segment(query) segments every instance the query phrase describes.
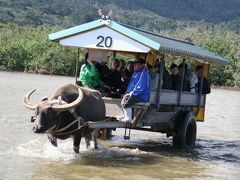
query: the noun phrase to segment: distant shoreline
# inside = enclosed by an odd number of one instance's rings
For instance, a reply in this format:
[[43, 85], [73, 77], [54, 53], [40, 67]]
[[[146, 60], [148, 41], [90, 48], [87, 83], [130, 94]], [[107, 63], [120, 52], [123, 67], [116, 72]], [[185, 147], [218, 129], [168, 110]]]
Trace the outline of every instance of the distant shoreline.
[[12, 71], [8, 70], [0, 69], [0, 72], [17, 73], [30, 74], [34, 75], [38, 75], [53, 76], [68, 77], [73, 77], [73, 78], [76, 76], [64, 75], [54, 74], [38, 72], [28, 71]]
[[[25, 71], [26, 72], [20, 71], [9, 71], [0, 69], [0, 72], [4, 72], [15, 73], [19, 73], [28, 74], [35, 75], [33, 74], [38, 75], [53, 76], [66, 77], [70, 77], [75, 78], [75, 76], [59, 75], [53, 74], [53, 75], [45, 73], [37, 73]], [[240, 86], [225, 86], [215, 85], [211, 85], [211, 88], [214, 89], [220, 89], [227, 90], [236, 91], [240, 91]]]
[[226, 86], [212, 85], [211, 88], [214, 89], [220, 89], [227, 90], [236, 91], [240, 91], [240, 87], [238, 86]]

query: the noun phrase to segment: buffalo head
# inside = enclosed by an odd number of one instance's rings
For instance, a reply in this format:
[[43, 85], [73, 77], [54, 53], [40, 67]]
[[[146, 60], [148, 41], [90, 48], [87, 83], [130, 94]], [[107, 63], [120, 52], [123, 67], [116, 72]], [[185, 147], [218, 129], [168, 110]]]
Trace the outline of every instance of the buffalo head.
[[61, 111], [67, 111], [72, 109], [78, 105], [79, 105], [82, 100], [83, 94], [81, 90], [82, 89], [78, 89], [79, 94], [77, 98], [73, 102], [69, 103], [66, 102], [62, 100], [60, 95], [57, 99], [48, 100], [47, 98], [43, 98], [38, 104], [32, 104], [30, 101], [30, 97], [33, 92], [35, 92], [35, 90], [33, 90], [27, 93], [24, 97], [24, 106], [29, 109], [31, 110], [35, 110], [35, 116], [32, 117], [32, 121], [36, 121], [36, 123], [34, 127], [33, 126], [33, 131], [36, 133], [43, 133], [50, 130], [55, 128], [58, 124], [60, 116]]

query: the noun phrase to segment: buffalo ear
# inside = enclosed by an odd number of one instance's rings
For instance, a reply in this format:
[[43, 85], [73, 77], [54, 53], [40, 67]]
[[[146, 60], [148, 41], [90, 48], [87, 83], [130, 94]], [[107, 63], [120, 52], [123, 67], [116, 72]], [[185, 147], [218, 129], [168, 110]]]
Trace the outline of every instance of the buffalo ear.
[[102, 9], [98, 9], [98, 13], [100, 17], [101, 16], [103, 15]]
[[110, 9], [108, 15], [110, 17], [111, 17], [113, 12], [112, 13], [112, 9]]
[[63, 100], [62, 99], [60, 95], [57, 100], [58, 100], [58, 104], [61, 105], [67, 104], [68, 103]]
[[48, 99], [48, 97], [43, 97], [41, 100], [41, 102], [49, 100]]

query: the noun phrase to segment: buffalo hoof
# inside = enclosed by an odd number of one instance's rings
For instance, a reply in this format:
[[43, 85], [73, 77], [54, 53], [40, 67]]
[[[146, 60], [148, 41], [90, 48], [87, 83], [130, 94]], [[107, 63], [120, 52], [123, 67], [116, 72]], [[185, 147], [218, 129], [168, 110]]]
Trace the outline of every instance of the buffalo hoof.
[[57, 139], [55, 138], [53, 139], [49, 139], [50, 143], [54, 146], [57, 147], [58, 146], [57, 143]]
[[86, 144], [86, 148], [87, 150], [90, 146], [90, 141], [88, 139], [87, 141], [85, 137]]
[[52, 134], [48, 133], [47, 134], [48, 140], [53, 146], [57, 147], [57, 138], [55, 138]]
[[79, 154], [79, 147], [75, 147], [74, 145], [73, 149], [75, 153]]

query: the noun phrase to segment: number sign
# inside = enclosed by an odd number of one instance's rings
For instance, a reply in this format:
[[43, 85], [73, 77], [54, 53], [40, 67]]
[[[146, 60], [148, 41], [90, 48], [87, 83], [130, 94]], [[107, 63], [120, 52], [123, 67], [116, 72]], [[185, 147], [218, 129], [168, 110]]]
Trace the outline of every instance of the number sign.
[[97, 37], [97, 41], [98, 39], [99, 41], [96, 46], [99, 47], [105, 47], [110, 48], [112, 45], [112, 40], [113, 42], [112, 37], [108, 36], [105, 38], [105, 37], [100, 35], [100, 36]]
[[60, 40], [60, 43], [65, 46], [80, 47], [96, 49], [121, 51], [132, 52], [149, 52], [150, 48], [138, 42], [131, 38], [116, 31], [111, 29], [111, 28], [105, 26], [103, 27], [102, 27], [81, 33], [74, 36], [71, 36]]

